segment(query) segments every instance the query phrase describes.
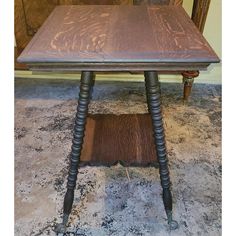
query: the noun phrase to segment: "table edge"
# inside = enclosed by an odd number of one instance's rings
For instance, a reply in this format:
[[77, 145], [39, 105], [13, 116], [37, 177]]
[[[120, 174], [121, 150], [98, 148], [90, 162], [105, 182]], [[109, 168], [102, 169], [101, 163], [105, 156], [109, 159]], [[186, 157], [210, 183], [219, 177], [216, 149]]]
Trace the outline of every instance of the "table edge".
[[207, 70], [207, 68], [212, 62], [185, 63], [149, 63], [151, 62], [145, 63], [106, 63], [93, 63], [88, 63], [31, 63], [27, 64], [32, 71], [59, 71], [57, 72], [66, 71], [76, 72], [85, 71], [178, 71], [199, 70]]

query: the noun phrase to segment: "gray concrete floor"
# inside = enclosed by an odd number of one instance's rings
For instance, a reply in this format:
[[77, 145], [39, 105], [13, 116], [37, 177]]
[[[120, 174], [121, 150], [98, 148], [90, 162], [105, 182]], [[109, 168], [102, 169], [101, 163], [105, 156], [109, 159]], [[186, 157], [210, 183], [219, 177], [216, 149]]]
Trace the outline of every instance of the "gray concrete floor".
[[[161, 197], [161, 190], [158, 170], [152, 167], [144, 168], [130, 167], [126, 169], [120, 165], [112, 167], [85, 167], [79, 170], [74, 205], [69, 223], [67, 235], [88, 236], [129, 236], [134, 235], [155, 236], [175, 235], [179, 236], [204, 235], [214, 236], [221, 235], [221, 87], [214, 85], [205, 85], [195, 84], [189, 105], [184, 105], [182, 101], [182, 84], [168, 84], [162, 83], [163, 111], [170, 171], [172, 184], [174, 218], [178, 221], [180, 226], [178, 230], [170, 232], [167, 226], [166, 217]], [[53, 229], [56, 223], [61, 221], [63, 199], [66, 189], [66, 180], [74, 117], [79, 87], [79, 81], [59, 81], [20, 79], [16, 79], [15, 88], [15, 236], [55, 235]], [[143, 83], [104, 83], [100, 82], [95, 84], [92, 101], [90, 105], [90, 113], [145, 113], [147, 110]]]

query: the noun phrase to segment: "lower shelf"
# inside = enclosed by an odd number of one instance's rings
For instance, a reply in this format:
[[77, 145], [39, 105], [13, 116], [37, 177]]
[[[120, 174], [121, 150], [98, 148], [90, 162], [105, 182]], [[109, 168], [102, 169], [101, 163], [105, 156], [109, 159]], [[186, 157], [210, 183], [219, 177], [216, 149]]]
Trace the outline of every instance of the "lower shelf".
[[151, 119], [150, 114], [126, 114], [122, 115], [104, 114], [99, 114], [95, 115], [89, 115], [86, 126], [85, 137], [80, 162], [80, 166], [89, 165], [101, 165], [110, 166], [119, 162], [125, 166], [158, 166], [154, 142]]

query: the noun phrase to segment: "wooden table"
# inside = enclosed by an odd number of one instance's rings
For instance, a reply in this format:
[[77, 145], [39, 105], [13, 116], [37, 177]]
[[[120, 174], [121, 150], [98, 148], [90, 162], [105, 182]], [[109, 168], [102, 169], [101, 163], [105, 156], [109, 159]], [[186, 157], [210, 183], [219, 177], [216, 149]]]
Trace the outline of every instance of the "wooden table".
[[67, 189], [64, 201], [64, 210], [63, 223], [58, 225], [57, 232], [65, 232], [68, 220], [72, 207], [80, 157], [85, 129], [85, 125], [94, 78], [94, 72], [99, 71], [144, 71], [148, 106], [152, 121], [156, 151], [158, 158], [161, 183], [163, 190], [163, 201], [171, 230], [177, 228], [177, 222], [172, 219], [172, 198], [170, 188], [170, 180], [168, 168], [161, 110], [160, 91], [158, 79], [158, 71], [185, 71], [206, 70], [211, 63], [219, 62], [219, 59], [207, 42], [192, 22], [182, 7], [171, 6], [95, 6], [60, 6], [55, 9], [17, 60], [26, 63], [34, 71], [64, 71], [82, 72], [78, 105], [75, 122]]

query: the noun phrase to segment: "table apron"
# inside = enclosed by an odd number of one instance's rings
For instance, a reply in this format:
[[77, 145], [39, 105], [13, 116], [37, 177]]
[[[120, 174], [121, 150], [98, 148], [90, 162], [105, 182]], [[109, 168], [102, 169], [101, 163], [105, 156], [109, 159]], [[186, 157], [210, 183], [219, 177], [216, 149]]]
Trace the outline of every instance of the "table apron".
[[28, 64], [30, 70], [35, 71], [48, 71], [59, 72], [66, 71], [70, 72], [93, 71], [117, 71], [121, 72], [130, 71], [156, 71], [160, 72], [171, 71], [181, 71], [179, 72], [185, 71], [206, 70], [210, 63], [200, 62], [202, 63], [36, 63]]

